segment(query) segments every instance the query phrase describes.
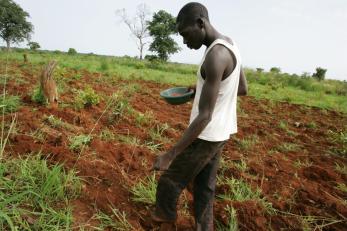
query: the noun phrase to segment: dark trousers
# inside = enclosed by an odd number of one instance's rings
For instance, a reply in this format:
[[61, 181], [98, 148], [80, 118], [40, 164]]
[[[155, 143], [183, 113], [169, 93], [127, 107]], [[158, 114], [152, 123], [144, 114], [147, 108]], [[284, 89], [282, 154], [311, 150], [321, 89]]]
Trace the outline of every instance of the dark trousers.
[[182, 191], [189, 183], [193, 181], [194, 212], [196, 225], [196, 230], [207, 231], [213, 230], [213, 204], [215, 191], [216, 175], [218, 169], [220, 156], [221, 152], [226, 141], [218, 142], [213, 142], [197, 139], [183, 151], [183, 152], [174, 159], [169, 167], [161, 176], [158, 183], [156, 198], [156, 214], [165, 219], [175, 221], [177, 216], [176, 207], [178, 199]]

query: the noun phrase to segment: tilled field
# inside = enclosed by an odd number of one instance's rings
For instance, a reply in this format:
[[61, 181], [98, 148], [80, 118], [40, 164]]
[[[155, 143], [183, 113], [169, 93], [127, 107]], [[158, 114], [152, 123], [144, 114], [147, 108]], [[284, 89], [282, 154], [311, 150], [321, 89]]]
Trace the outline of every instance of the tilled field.
[[[156, 155], [170, 147], [180, 136], [188, 124], [191, 103], [177, 106], [169, 105], [159, 97], [159, 92], [170, 86], [140, 80], [128, 81], [83, 71], [70, 71], [58, 76], [60, 83], [64, 83], [64, 91], [60, 96], [59, 108], [51, 108], [32, 102], [30, 95], [38, 78], [38, 68], [12, 63], [9, 70], [9, 76], [16, 74], [17, 78], [10, 78], [7, 88], [8, 94], [20, 96], [23, 103], [17, 112], [17, 122], [15, 132], [11, 135], [6, 154], [13, 157], [29, 155], [40, 152], [53, 163], [63, 163], [67, 169], [75, 168], [84, 183], [80, 197], [72, 202], [75, 229], [80, 226], [91, 231], [99, 222], [94, 215], [98, 210], [110, 215], [112, 207], [125, 212], [128, 220], [135, 230], [159, 230], [157, 226], [149, 221], [148, 215], [152, 205], [134, 201], [131, 189], [138, 182], [153, 174], [150, 169]], [[337, 186], [347, 184], [346, 171], [341, 171], [341, 166], [347, 166], [347, 158], [333, 153], [344, 147], [334, 139], [332, 134], [339, 134], [347, 123], [347, 116], [337, 112], [286, 103], [261, 100], [246, 96], [239, 99], [238, 122], [239, 132], [229, 141], [224, 149], [219, 175], [215, 205], [215, 213], [216, 223], [227, 224], [229, 219], [226, 208], [230, 206], [236, 209], [239, 230], [347, 230], [347, 192]], [[193, 230], [192, 198], [189, 192], [185, 190], [178, 205], [179, 217], [176, 230]], [[73, 107], [75, 96], [72, 89], [82, 89], [89, 84], [96, 93], [103, 97], [99, 104], [78, 110]], [[244, 198], [240, 200], [231, 200], [221, 196], [230, 194], [232, 187], [226, 179], [233, 179], [246, 184], [255, 192], [259, 190], [259, 198]], [[70, 147], [70, 137], [81, 134], [90, 134], [92, 138], [90, 143], [77, 152]], [[59, 126], [53, 126], [47, 118], [53, 116], [63, 122]], [[109, 101], [113, 92], [123, 96]], [[122, 107], [127, 109], [114, 111], [114, 107]], [[10, 120], [12, 114], [6, 114], [6, 121]], [[124, 101], [121, 106], [117, 100]], [[79, 74], [79, 79], [72, 78]]]

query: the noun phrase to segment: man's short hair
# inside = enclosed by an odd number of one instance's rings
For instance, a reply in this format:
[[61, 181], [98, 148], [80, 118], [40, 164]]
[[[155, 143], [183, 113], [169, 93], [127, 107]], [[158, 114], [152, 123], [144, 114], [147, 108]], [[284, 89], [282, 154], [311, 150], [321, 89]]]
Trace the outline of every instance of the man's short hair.
[[209, 21], [208, 11], [206, 7], [200, 3], [196, 2], [191, 2], [182, 7], [182, 9], [180, 10], [176, 19], [176, 23], [179, 23], [184, 21], [189, 23], [193, 23], [199, 18], [204, 18], [208, 20]]

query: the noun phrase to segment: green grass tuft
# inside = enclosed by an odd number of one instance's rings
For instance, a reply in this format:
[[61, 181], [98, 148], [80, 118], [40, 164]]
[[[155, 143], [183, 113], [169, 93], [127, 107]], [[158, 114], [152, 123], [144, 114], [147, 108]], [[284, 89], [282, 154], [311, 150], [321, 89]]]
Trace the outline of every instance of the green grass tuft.
[[132, 199], [132, 200], [136, 202], [140, 202], [146, 204], [154, 204], [155, 202], [157, 184], [154, 172], [152, 175], [147, 177], [143, 180], [141, 180], [135, 185], [131, 188], [131, 193], [133, 194]]
[[10, 159], [0, 163], [0, 183], [1, 187], [0, 194], [0, 230], [67, 230], [71, 228], [72, 220], [72, 213], [69, 204], [69, 200], [76, 198], [79, 194], [81, 189], [81, 182], [73, 170], [66, 172], [61, 165], [54, 165], [49, 167], [47, 161], [42, 159], [39, 155], [35, 155], [28, 158]]

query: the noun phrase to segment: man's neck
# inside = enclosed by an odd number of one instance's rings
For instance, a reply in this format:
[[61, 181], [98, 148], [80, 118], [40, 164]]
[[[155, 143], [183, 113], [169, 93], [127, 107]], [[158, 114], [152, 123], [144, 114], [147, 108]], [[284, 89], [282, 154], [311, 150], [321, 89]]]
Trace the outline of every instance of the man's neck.
[[222, 34], [221, 34], [215, 29], [210, 25], [207, 29], [206, 27], [206, 38], [203, 44], [207, 47], [208, 47], [217, 39], [223, 37]]

